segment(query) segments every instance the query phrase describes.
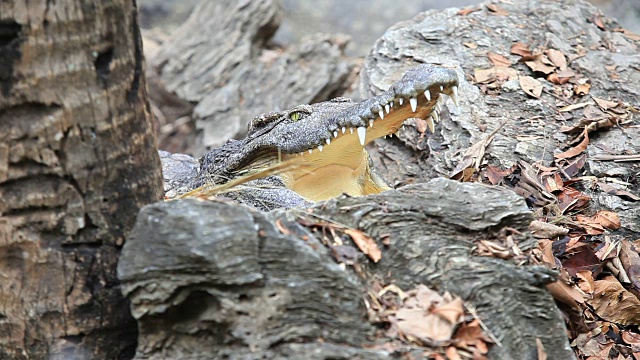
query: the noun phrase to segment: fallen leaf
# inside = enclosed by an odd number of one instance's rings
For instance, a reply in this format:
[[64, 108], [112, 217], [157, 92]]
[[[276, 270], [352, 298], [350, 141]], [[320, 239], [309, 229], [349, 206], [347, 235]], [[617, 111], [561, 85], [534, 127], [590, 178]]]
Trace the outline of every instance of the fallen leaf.
[[487, 83], [492, 82], [496, 80], [496, 73], [494, 68], [490, 68], [492, 69], [475, 69], [474, 72], [474, 76], [476, 83]]
[[[453, 298], [448, 293], [443, 296], [421, 284], [417, 287], [404, 301], [402, 306], [395, 314], [398, 328], [401, 334], [408, 339], [415, 339], [427, 344], [433, 341], [446, 341], [451, 339], [454, 330], [458, 323], [458, 320], [448, 321], [453, 315], [451, 311], [457, 306], [462, 307], [460, 298]], [[448, 313], [448, 317], [444, 317], [437, 313], [438, 309], [445, 306], [444, 312]], [[460, 304], [446, 310], [446, 306], [453, 302], [458, 302], [459, 300]], [[462, 314], [458, 313], [456, 317], [461, 318]]]
[[509, 14], [508, 12], [499, 6], [494, 4], [485, 4], [485, 5], [490, 12], [496, 15], [501, 16], [505, 16]]
[[471, 13], [476, 12], [481, 10], [481, 8], [477, 7], [469, 7], [459, 10], [457, 14], [463, 16], [467, 15]]
[[543, 73], [547, 75], [555, 71], [555, 66], [547, 64], [552, 62], [545, 56], [540, 54], [535, 56], [534, 60], [525, 61], [525, 64], [534, 71]]
[[569, 187], [565, 187], [560, 194], [556, 196], [559, 208], [562, 214], [565, 214], [571, 210], [576, 209], [580, 209], [588, 205], [591, 198], [587, 195], [573, 188]]
[[594, 217], [594, 221], [598, 223], [608, 230], [615, 230], [620, 228], [621, 224], [619, 216], [615, 212], [602, 210], [598, 211]]
[[567, 63], [565, 55], [560, 51], [554, 49], [550, 49], [545, 52], [550, 61], [558, 68], [562, 70], [566, 69], [567, 67]]
[[588, 131], [583, 131], [583, 139], [578, 145], [563, 152], [562, 153], [554, 154], [554, 158], [558, 160], [570, 158], [574, 157], [580, 154], [586, 150], [589, 143]]
[[561, 85], [567, 83], [571, 78], [571, 76], [560, 77], [558, 73], [552, 73], [547, 76], [547, 80], [555, 84]]
[[634, 246], [634, 244], [623, 238], [620, 245], [620, 251], [619, 256], [620, 262], [627, 275], [630, 285], [630, 291], [637, 296], [640, 296], [640, 256], [638, 252], [638, 248]]
[[582, 291], [588, 294], [592, 294], [595, 288], [594, 278], [593, 280], [592, 272], [588, 270], [581, 270], [576, 273], [576, 277], [579, 279], [578, 286]]
[[535, 220], [531, 222], [529, 226], [529, 230], [534, 237], [540, 239], [551, 239], [568, 234], [569, 230], [565, 228], [559, 226], [544, 222]]
[[520, 85], [524, 92], [532, 97], [539, 98], [542, 92], [543, 86], [541, 82], [529, 76], [520, 76], [519, 81]]
[[381, 252], [378, 247], [375, 241], [370, 237], [366, 235], [361, 231], [356, 229], [345, 229], [344, 232], [350, 236], [353, 240], [357, 247], [375, 263], [377, 263], [381, 258]]
[[640, 334], [635, 333], [628, 331], [623, 331], [622, 330], [621, 335], [622, 340], [628, 344], [633, 345], [640, 346]]
[[458, 353], [456, 348], [453, 346], [449, 346], [445, 351], [445, 353], [447, 357], [448, 360], [462, 360], [462, 359]]
[[591, 103], [580, 103], [568, 105], [563, 107], [558, 110], [561, 112], [567, 112], [585, 107]]
[[492, 165], [488, 165], [484, 173], [484, 174], [492, 185], [496, 185], [502, 182], [505, 176], [509, 175], [513, 173], [513, 167], [506, 170], [502, 170], [497, 167]]
[[519, 55], [519, 56], [528, 58], [532, 56], [532, 52], [529, 50], [529, 46], [525, 44], [520, 42], [515, 42], [511, 47], [510, 52], [513, 54]]
[[587, 301], [594, 309], [597, 315], [606, 320], [617, 324], [626, 325], [635, 325], [640, 324], [640, 300], [624, 288], [616, 278], [612, 276], [608, 276], [602, 280], [595, 281], [595, 289], [593, 294], [593, 298]]
[[453, 324], [459, 323], [462, 319], [464, 315], [464, 309], [463, 302], [461, 298], [455, 297], [451, 302], [443, 304], [433, 309], [433, 313], [438, 315]]
[[487, 56], [491, 62], [495, 67], [507, 67], [511, 66], [511, 62], [505, 57], [501, 55], [492, 52], [488, 52]]
[[596, 103], [601, 109], [606, 111], [606, 110], [617, 107], [620, 103], [606, 100], [592, 96], [593, 99]]
[[578, 96], [583, 96], [588, 94], [590, 90], [591, 86], [589, 83], [584, 83], [586, 84], [581, 84], [575, 87], [574, 90], [575, 94], [580, 95]]
[[623, 29], [623, 35], [630, 39], [634, 41], [640, 41], [640, 35], [634, 33], [626, 29]]
[[565, 283], [560, 281], [556, 281], [556, 282], [545, 285], [547, 289], [554, 299], [567, 305], [577, 310], [581, 310], [581, 306], [578, 304], [586, 302], [585, 301], [584, 295], [577, 290]]
[[463, 45], [471, 49], [477, 49], [478, 47], [477, 43], [473, 42], [467, 42], [463, 43]]
[[602, 20], [602, 18], [599, 14], [595, 14], [593, 19], [593, 23], [597, 25], [596, 26], [602, 30], [606, 30], [605, 26]]
[[537, 350], [538, 360], [547, 360], [547, 355], [541, 340], [538, 338], [536, 338], [536, 344]]

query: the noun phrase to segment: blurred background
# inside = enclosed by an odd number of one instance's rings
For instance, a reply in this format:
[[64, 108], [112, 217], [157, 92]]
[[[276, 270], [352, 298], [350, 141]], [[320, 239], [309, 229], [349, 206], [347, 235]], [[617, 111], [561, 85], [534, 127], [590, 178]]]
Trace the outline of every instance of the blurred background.
[[[279, 43], [286, 44], [299, 40], [302, 36], [319, 32], [328, 33], [342, 33], [350, 35], [352, 39], [345, 53], [351, 56], [365, 56], [375, 40], [381, 36], [387, 28], [399, 21], [410, 19], [420, 12], [432, 9], [442, 9], [450, 7], [462, 7], [482, 3], [477, 0], [400, 0], [386, 1], [352, 0], [348, 1], [340, 0], [283, 0], [285, 16], [274, 40]], [[143, 29], [159, 29], [166, 33], [170, 33], [185, 20], [199, 0], [138, 0], [141, 25]], [[600, 8], [605, 15], [616, 18], [622, 26], [635, 33], [640, 33], [640, 0], [588, 0], [593, 4]]]

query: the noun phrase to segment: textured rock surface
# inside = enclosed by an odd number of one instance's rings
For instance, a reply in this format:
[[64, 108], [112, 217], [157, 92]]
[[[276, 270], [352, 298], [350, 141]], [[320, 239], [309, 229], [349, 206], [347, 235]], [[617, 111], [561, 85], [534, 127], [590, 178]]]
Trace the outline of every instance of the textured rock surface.
[[[600, 30], [591, 20], [599, 10], [583, 1], [548, 2], [543, 0], [499, 5], [511, 14], [500, 17], [486, 9], [463, 16], [455, 9], [427, 12], [391, 28], [377, 42], [365, 62], [361, 77], [361, 91], [365, 94], [377, 94], [399, 78], [409, 68], [423, 62], [451, 65], [458, 69], [460, 80], [460, 108], [450, 116], [444, 111], [443, 121], [436, 129], [436, 135], [423, 137], [413, 129], [399, 133], [399, 140], [377, 142], [376, 168], [391, 182], [402, 183], [425, 180], [440, 175], [450, 175], [466, 149], [485, 138], [504, 121], [504, 126], [487, 149], [491, 163], [507, 168], [521, 158], [530, 163], [541, 161], [548, 166], [554, 162], [554, 153], [564, 148], [570, 137], [558, 131], [562, 125], [578, 124], [583, 110], [573, 112], [573, 119], [561, 119], [559, 108], [570, 103], [558, 102], [552, 95], [553, 85], [521, 63], [513, 66], [520, 75], [540, 77], [544, 87], [541, 99], [535, 99], [525, 94], [515, 79], [505, 83], [497, 96], [485, 96], [473, 81], [474, 70], [492, 68], [486, 53], [492, 52], [505, 56], [515, 64], [520, 57], [509, 53], [512, 44], [518, 41], [527, 43], [533, 48], [544, 46], [559, 50], [572, 60], [569, 68], [590, 80], [592, 95], [605, 99], [627, 102], [637, 107], [640, 94], [640, 42], [634, 41], [618, 32]], [[593, 161], [595, 154], [640, 154], [640, 127], [615, 127], [592, 137], [587, 152], [587, 175], [599, 176], [615, 168], [626, 169], [620, 179], [626, 182], [638, 175], [637, 164]], [[598, 200], [602, 206], [614, 208], [622, 218], [623, 226], [634, 231], [640, 231], [637, 215], [640, 205], [604, 194]], [[574, 101], [594, 103], [589, 95]], [[612, 21], [607, 23], [609, 30], [619, 26]], [[478, 48], [470, 48], [464, 44], [476, 44]], [[604, 66], [616, 69], [610, 72]]]
[[[503, 346], [492, 348], [492, 359], [537, 359], [535, 339], [540, 338], [552, 359], [572, 359], [572, 353], [563, 334], [565, 326], [558, 310], [547, 306], [554, 302], [542, 286], [555, 278], [549, 271], [538, 267], [517, 267], [508, 261], [473, 256], [474, 238], [491, 237], [492, 232], [506, 226], [525, 231], [532, 217], [522, 198], [508, 190], [441, 179], [372, 196], [355, 198], [343, 197], [314, 207], [311, 215], [302, 211], [253, 212], [245, 208], [217, 202], [209, 203], [193, 200], [172, 201], [146, 207], [139, 215], [135, 229], [125, 245], [119, 268], [124, 293], [131, 299], [133, 314], [141, 326], [137, 358], [170, 358], [206, 356], [233, 359], [255, 358], [342, 359], [361, 359], [392, 358], [390, 353], [362, 349], [376, 343], [373, 325], [363, 320], [366, 316], [363, 298], [369, 279], [394, 279], [397, 285], [408, 288], [422, 283], [458, 294], [474, 308]], [[377, 240], [387, 236], [391, 241], [378, 265], [369, 263], [363, 258], [356, 260], [364, 266], [359, 278], [351, 270], [343, 271], [332, 259], [320, 236], [299, 223], [302, 218], [307, 223], [321, 219], [363, 230]], [[525, 239], [519, 246], [525, 248], [532, 244]]]
[[[268, 43], [280, 24], [282, 8], [277, 0], [264, 0], [248, 2], [227, 1], [201, 2], [192, 15], [159, 49], [153, 61], [167, 90], [177, 93], [181, 98], [196, 104], [194, 115], [196, 126], [202, 133], [203, 147], [220, 146], [226, 139], [245, 136], [248, 122], [255, 116], [266, 112], [284, 109], [300, 104], [316, 102], [331, 98], [343, 92], [353, 74], [355, 62], [343, 55], [343, 51], [350, 38], [340, 35], [316, 35], [308, 37], [285, 51], [269, 47]], [[203, 148], [196, 152], [202, 154]]]

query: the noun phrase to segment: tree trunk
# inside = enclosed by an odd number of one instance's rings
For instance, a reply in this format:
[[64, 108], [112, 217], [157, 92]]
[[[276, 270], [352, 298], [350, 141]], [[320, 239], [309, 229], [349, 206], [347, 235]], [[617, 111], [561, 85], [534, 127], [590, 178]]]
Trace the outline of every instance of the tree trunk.
[[135, 348], [136, 328], [120, 291], [115, 269], [120, 249], [140, 207], [161, 199], [162, 183], [143, 75], [144, 64], [135, 1], [69, 0], [46, 1], [0, 0], [0, 358], [21, 359], [110, 359], [131, 357]]

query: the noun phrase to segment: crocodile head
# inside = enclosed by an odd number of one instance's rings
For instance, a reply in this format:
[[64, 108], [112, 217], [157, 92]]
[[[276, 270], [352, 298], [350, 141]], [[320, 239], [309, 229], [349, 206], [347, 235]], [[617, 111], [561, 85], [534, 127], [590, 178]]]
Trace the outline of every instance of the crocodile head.
[[408, 118], [420, 118], [426, 120], [433, 131], [433, 120], [438, 118], [438, 111], [443, 101], [442, 95], [446, 94], [456, 102], [458, 79], [454, 69], [425, 64], [410, 70], [386, 92], [357, 103], [345, 98], [338, 98], [330, 101], [308, 105], [301, 105], [285, 111], [264, 114], [254, 119], [250, 124], [247, 138], [234, 143], [237, 150], [227, 152], [216, 160], [218, 165], [222, 163], [227, 176], [235, 177], [253, 170], [263, 169], [280, 161], [298, 159], [302, 165], [278, 174], [285, 186], [309, 200], [315, 201], [324, 200], [345, 193], [355, 196], [378, 193], [389, 188], [374, 172], [365, 146], [376, 138], [394, 134]]

